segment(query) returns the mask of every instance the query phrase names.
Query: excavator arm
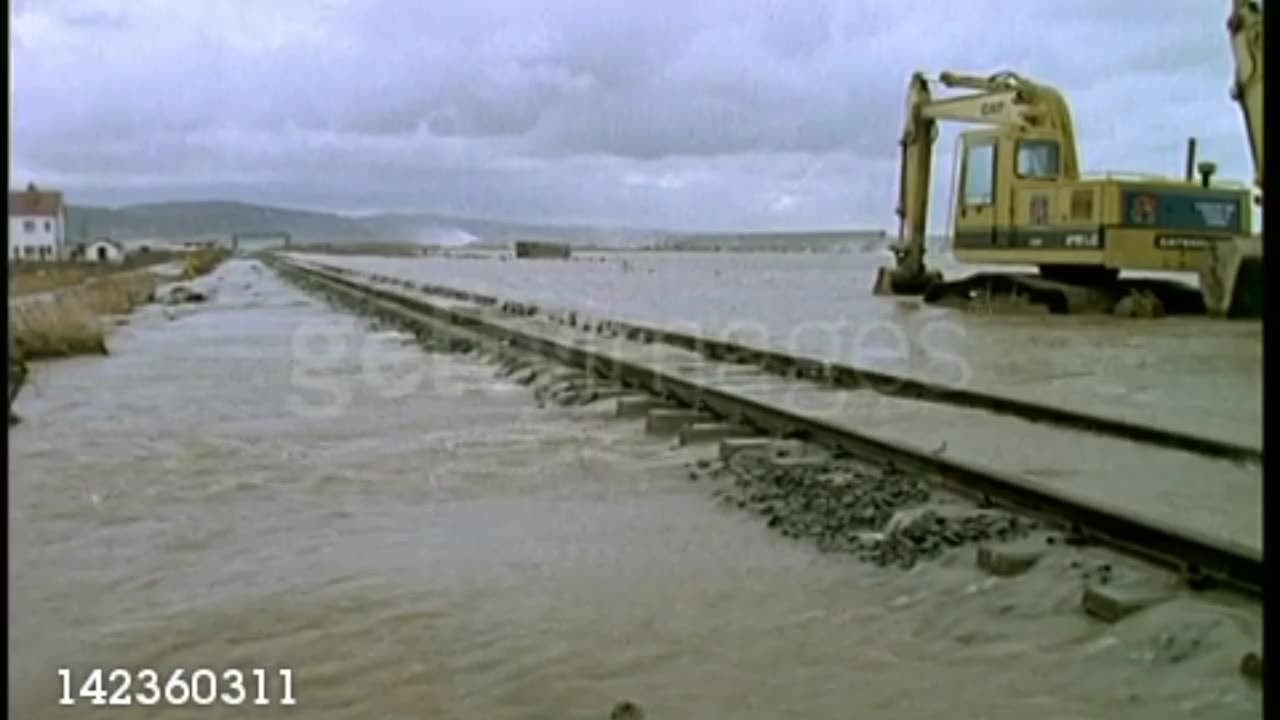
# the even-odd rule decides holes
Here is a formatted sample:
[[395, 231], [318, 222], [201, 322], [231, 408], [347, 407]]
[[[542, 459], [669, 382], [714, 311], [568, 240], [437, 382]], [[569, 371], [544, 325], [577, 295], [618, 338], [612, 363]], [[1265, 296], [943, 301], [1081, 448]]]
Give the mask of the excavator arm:
[[[1264, 124], [1263, 77], [1263, 19], [1261, 5], [1253, 0], [1232, 0], [1231, 12], [1227, 25], [1235, 67], [1231, 96], [1238, 104], [1242, 114], [1254, 166], [1256, 189], [1261, 194], [1264, 174], [1263, 151]], [[1200, 284], [1207, 309], [1214, 314], [1232, 316], [1261, 317], [1263, 304], [1263, 242], [1260, 235], [1239, 237], [1212, 247], [1200, 275]]]
[[1228, 27], [1235, 64], [1235, 75], [1231, 96], [1239, 104], [1244, 120], [1255, 170], [1255, 182], [1260, 192], [1263, 184], [1263, 144], [1264, 130], [1263, 113], [1264, 109], [1263, 94], [1263, 19], [1261, 7], [1255, 0], [1233, 0], [1232, 10], [1228, 23]]
[[[1070, 113], [1064, 98], [1054, 89], [1034, 83], [1011, 72], [983, 76], [944, 72], [934, 81], [918, 71], [910, 80], [906, 121], [901, 139], [901, 163], [898, 206], [899, 238], [894, 250], [897, 265], [891, 270], [882, 268], [874, 289], [880, 294], [919, 294], [940, 276], [928, 270], [924, 261], [933, 148], [939, 120], [972, 124], [1057, 130], [1060, 137], [1064, 177], [1071, 179], [1078, 177], [1078, 158]], [[932, 89], [936, 83], [945, 88], [972, 91], [966, 94], [936, 100]]]

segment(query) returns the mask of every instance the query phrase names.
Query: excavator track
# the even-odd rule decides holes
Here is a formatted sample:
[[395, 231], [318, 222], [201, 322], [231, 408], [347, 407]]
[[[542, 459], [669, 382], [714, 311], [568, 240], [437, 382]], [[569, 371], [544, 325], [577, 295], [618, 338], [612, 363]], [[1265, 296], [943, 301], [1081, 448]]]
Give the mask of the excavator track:
[[1172, 314], [1203, 314], [1207, 310], [1201, 291], [1188, 285], [1174, 281], [1155, 279], [1119, 279], [1105, 284], [1091, 285], [1065, 282], [1027, 273], [981, 272], [963, 278], [933, 282], [923, 293], [923, 300], [927, 303], [966, 309], [1005, 307], [1027, 307], [1054, 314], [1116, 314], [1132, 316], [1156, 316]]

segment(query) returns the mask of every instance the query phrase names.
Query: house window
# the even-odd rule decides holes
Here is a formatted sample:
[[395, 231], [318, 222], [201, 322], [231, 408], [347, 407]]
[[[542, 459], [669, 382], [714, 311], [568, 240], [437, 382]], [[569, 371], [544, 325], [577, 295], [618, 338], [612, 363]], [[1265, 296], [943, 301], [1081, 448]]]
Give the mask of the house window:
[[44, 229], [47, 233], [48, 232], [52, 230], [52, 225], [51, 221], [47, 220], [45, 221], [44, 222]]
[[966, 206], [980, 206], [992, 204], [994, 197], [995, 145], [990, 143], [969, 146], [965, 159], [963, 199]]
[[1026, 140], [1019, 143], [1016, 158], [1016, 168], [1018, 176], [1026, 178], [1052, 179], [1057, 177], [1059, 170], [1059, 147], [1057, 142], [1046, 140]]
[[23, 248], [24, 255], [29, 258], [34, 257], [35, 255], [35, 248], [32, 246], [27, 246]]
[[24, 220], [23, 225], [24, 231], [29, 233], [35, 231], [36, 226], [34, 220]]

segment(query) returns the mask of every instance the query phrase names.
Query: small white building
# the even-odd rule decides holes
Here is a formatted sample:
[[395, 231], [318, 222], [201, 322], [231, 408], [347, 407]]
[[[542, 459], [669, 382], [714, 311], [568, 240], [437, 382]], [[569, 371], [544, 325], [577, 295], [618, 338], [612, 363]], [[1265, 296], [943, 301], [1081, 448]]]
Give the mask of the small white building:
[[107, 238], [98, 238], [84, 247], [83, 258], [86, 262], [107, 263], [122, 263], [125, 257], [125, 252], [122, 245]]
[[8, 257], [10, 261], [52, 261], [62, 259], [66, 257], [65, 208], [61, 191], [38, 190], [34, 184], [29, 184], [27, 189], [9, 192], [9, 228]]

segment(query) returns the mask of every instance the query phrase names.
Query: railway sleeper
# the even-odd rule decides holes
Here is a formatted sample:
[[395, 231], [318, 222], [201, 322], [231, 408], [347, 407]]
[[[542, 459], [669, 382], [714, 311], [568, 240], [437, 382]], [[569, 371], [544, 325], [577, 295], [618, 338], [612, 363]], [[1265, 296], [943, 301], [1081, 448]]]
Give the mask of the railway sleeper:
[[696, 410], [656, 408], [648, 411], [646, 415], [644, 428], [645, 434], [655, 436], [677, 436], [688, 427], [696, 424], [713, 422], [716, 418], [708, 413]]
[[649, 395], [635, 395], [617, 398], [615, 406], [615, 417], [624, 418], [645, 417], [651, 410], [662, 409], [676, 409], [677, 406], [669, 401]]

